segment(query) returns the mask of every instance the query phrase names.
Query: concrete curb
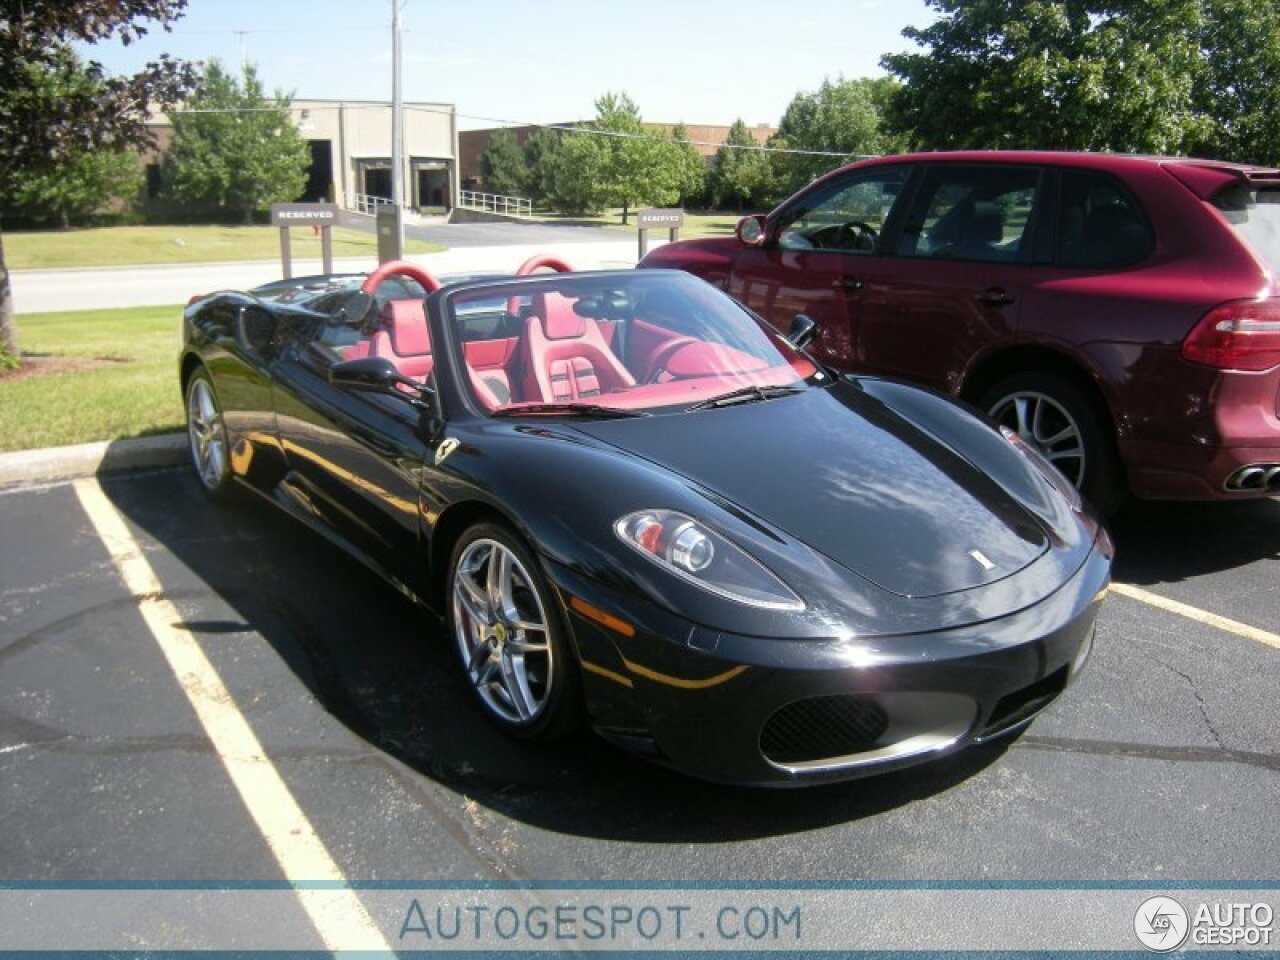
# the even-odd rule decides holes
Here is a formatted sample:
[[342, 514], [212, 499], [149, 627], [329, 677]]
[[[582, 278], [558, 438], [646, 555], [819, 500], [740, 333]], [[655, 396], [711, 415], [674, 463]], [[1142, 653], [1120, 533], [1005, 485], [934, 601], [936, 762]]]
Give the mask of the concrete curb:
[[140, 438], [124, 439], [62, 447], [0, 453], [0, 488], [31, 484], [64, 481], [95, 475], [180, 465], [188, 456], [187, 436], [181, 432]]

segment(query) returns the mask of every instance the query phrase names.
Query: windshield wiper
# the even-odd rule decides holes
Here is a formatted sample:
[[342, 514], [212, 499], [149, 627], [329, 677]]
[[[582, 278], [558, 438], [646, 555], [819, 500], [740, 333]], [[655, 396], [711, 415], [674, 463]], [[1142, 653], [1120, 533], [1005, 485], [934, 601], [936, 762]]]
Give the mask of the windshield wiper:
[[768, 386], [752, 385], [694, 404], [685, 409], [692, 411], [768, 400], [801, 392], [799, 388], [784, 386]]
[[492, 417], [511, 417], [527, 415], [553, 415], [576, 416], [596, 418], [620, 418], [650, 416], [648, 411], [617, 408], [596, 404], [574, 403], [537, 403], [503, 408], [493, 411]]

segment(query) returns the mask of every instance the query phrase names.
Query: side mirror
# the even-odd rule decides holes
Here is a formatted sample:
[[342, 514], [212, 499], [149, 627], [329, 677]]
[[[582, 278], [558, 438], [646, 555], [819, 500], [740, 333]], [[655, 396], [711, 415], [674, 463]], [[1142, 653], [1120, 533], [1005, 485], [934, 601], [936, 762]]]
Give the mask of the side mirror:
[[434, 395], [434, 391], [415, 380], [404, 375], [385, 357], [370, 356], [337, 362], [329, 368], [328, 378], [331, 384], [351, 389], [378, 392], [397, 397], [419, 408], [430, 409], [432, 405], [426, 401]]
[[748, 247], [762, 247], [765, 241], [766, 231], [766, 219], [764, 215], [758, 214], [741, 219], [737, 224], [735, 234], [740, 243]]
[[814, 339], [818, 331], [817, 323], [810, 317], [804, 314], [797, 314], [793, 319], [791, 327], [785, 338], [796, 350], [804, 350]]

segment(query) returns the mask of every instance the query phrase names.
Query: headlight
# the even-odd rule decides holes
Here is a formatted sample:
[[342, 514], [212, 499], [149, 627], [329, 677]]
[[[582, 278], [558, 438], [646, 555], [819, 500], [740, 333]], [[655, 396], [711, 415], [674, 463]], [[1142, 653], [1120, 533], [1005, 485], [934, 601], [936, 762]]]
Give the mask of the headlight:
[[685, 514], [663, 509], [650, 509], [631, 513], [616, 521], [613, 528], [620, 539], [643, 556], [677, 576], [715, 594], [737, 602], [757, 607], [781, 610], [802, 610], [804, 602], [765, 567], [735, 544]]
[[1016, 432], [1001, 424], [999, 428], [1002, 435], [1031, 462], [1037, 470], [1068, 502], [1071, 509], [1076, 512], [1082, 512], [1083, 502], [1078, 489], [1036, 448], [1025, 440]]

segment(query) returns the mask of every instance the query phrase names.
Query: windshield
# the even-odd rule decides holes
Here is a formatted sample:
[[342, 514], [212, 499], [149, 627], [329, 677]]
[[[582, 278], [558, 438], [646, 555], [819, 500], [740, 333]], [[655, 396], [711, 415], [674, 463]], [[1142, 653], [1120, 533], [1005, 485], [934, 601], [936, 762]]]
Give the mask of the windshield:
[[1236, 232], [1261, 260], [1274, 276], [1280, 276], [1280, 187], [1239, 184], [1228, 189], [1214, 198], [1213, 203]]
[[752, 399], [765, 400], [791, 392], [766, 388], [804, 388], [807, 380], [822, 378], [815, 365], [719, 290], [687, 274], [636, 270], [628, 273], [557, 274], [456, 292], [447, 297], [444, 314], [474, 397], [486, 410], [503, 415], [622, 411], [681, 410], [745, 389]]

